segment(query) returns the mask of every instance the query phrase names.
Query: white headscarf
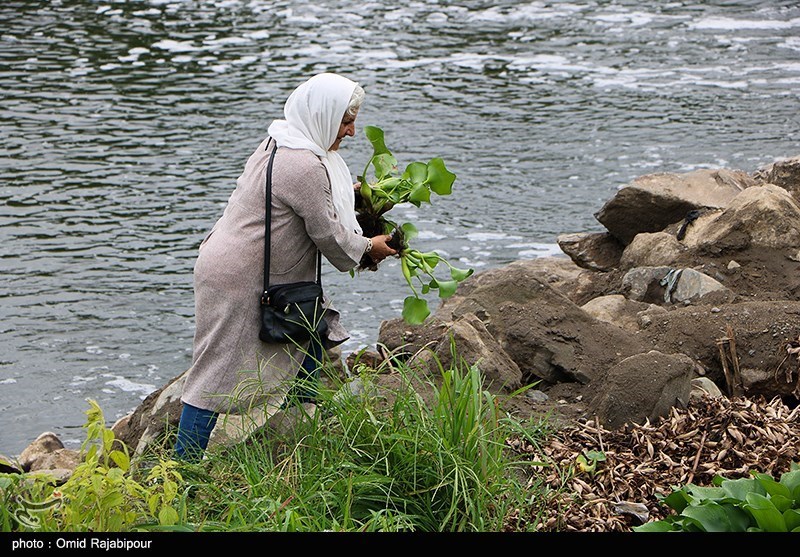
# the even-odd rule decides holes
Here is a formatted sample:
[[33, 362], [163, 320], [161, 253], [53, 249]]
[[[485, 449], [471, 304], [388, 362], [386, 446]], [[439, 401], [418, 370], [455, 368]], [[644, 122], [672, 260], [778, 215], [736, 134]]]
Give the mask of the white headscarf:
[[274, 120], [268, 129], [269, 135], [274, 138], [278, 147], [310, 150], [320, 157], [330, 176], [334, 209], [341, 222], [349, 229], [361, 234], [362, 230], [357, 221], [354, 208], [355, 199], [352, 178], [348, 167], [337, 151], [330, 151], [329, 147], [335, 142], [341, 122], [357, 83], [334, 73], [321, 73], [309, 79], [294, 90], [288, 98], [284, 106], [284, 120]]

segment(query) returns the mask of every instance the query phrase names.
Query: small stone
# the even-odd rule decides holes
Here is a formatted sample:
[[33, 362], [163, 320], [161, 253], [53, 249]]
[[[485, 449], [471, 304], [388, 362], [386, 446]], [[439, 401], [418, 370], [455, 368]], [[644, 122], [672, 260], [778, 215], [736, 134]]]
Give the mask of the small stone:
[[727, 268], [730, 270], [735, 269], [741, 267], [741, 265], [735, 261], [733, 260], [732, 260], [728, 263]]
[[614, 504], [614, 510], [619, 514], [627, 514], [636, 518], [640, 523], [644, 524], [649, 519], [649, 510], [645, 504], [622, 501]]
[[716, 307], [713, 307], [710, 311], [713, 313], [719, 313], [721, 311], [720, 308]]

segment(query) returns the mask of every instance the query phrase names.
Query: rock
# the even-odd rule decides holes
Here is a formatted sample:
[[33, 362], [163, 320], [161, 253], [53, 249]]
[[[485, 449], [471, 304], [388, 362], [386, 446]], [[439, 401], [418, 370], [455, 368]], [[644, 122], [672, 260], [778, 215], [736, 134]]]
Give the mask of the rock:
[[621, 295], [617, 294], [597, 297], [581, 306], [582, 309], [597, 319], [617, 326], [629, 332], [634, 333], [638, 331], [640, 327], [639, 320], [639, 314], [643, 311], [652, 308], [654, 304], [649, 304], [630, 300]]
[[695, 302], [712, 293], [718, 293], [717, 299], [732, 298], [734, 294], [715, 279], [693, 269], [677, 269], [661, 266], [659, 267], [639, 267], [629, 270], [622, 279], [622, 291], [632, 300], [657, 304], [670, 304]]
[[660, 282], [674, 269], [668, 266], [658, 266], [652, 267], [647, 266], [630, 269], [623, 277], [621, 284], [621, 290], [624, 296], [631, 300], [642, 302], [661, 304], [665, 303], [665, 296], [666, 289]]
[[619, 267], [625, 271], [635, 267], [662, 266], [672, 265], [686, 249], [673, 235], [665, 232], [657, 232], [653, 233], [638, 233], [620, 256]]
[[54, 479], [58, 485], [64, 483], [70, 476], [81, 460], [80, 453], [74, 450], [66, 449], [57, 435], [52, 432], [44, 432], [32, 443], [24, 449], [18, 458], [18, 462], [23, 472], [45, 474]]
[[[641, 331], [640, 336], [648, 341], [651, 348], [667, 353], [683, 353], [695, 360], [705, 369], [709, 378], [726, 392], [727, 387], [720, 361], [720, 350], [717, 341], [728, 336], [728, 326], [733, 331], [738, 361], [745, 384], [745, 395], [751, 397], [764, 396], [768, 401], [776, 396], [793, 397], [792, 393], [800, 384], [800, 374], [796, 373], [797, 366], [786, 359], [786, 344], [797, 337], [798, 326], [797, 317], [800, 313], [800, 301], [744, 301], [720, 306], [715, 313], [710, 305], [679, 307], [653, 317], [652, 325]], [[786, 381], [787, 376], [792, 377], [791, 381]]]
[[562, 234], [557, 237], [557, 242], [562, 251], [570, 257], [579, 267], [594, 271], [608, 271], [618, 266], [623, 249], [622, 244], [609, 233], [574, 233], [572, 234]]
[[728, 289], [716, 280], [704, 274], [693, 269], [683, 269], [676, 283], [675, 288], [670, 297], [673, 303], [695, 302], [712, 293], [721, 293], [733, 295]]
[[19, 463], [25, 471], [29, 471], [36, 461], [42, 458], [46, 455], [65, 448], [62, 442], [54, 432], [44, 432], [37, 437], [32, 443], [25, 448], [18, 458]]
[[723, 394], [717, 385], [707, 377], [698, 377], [691, 380], [692, 389], [690, 393], [690, 399], [701, 401], [706, 397], [716, 398], [725, 396]]
[[440, 365], [445, 369], [449, 369], [453, 364], [451, 341], [458, 347], [458, 358], [468, 366], [475, 365], [481, 372], [487, 389], [495, 393], [510, 392], [522, 386], [522, 374], [517, 364], [513, 361], [489, 332], [484, 324], [474, 314], [468, 313], [458, 318], [451, 327], [448, 335], [444, 336], [432, 352], [422, 352], [410, 361], [412, 366], [423, 361], [430, 373], [437, 371]]
[[800, 203], [800, 156], [793, 157], [777, 161], [758, 170], [753, 175], [756, 180], [762, 183], [768, 183], [776, 185], [785, 189]]
[[131, 415], [124, 417], [116, 422], [111, 428], [116, 437], [128, 447], [133, 455], [141, 455], [149, 445], [162, 439], [168, 430], [177, 428], [182, 410], [182, 403], [180, 399], [185, 378], [185, 371], [162, 388], [150, 393]]
[[756, 180], [744, 171], [716, 170], [698, 170], [683, 174], [661, 173], [646, 175], [638, 178], [622, 188], [593, 216], [615, 237], [626, 247], [637, 234], [644, 232], [659, 232], [671, 224], [682, 220], [689, 211], [707, 208], [724, 208], [739, 192], [757, 184]]
[[796, 249], [800, 244], [800, 205], [786, 190], [771, 184], [765, 184], [742, 191], [735, 197], [724, 211], [716, 212], [700, 217], [688, 231], [683, 244], [692, 249], [703, 248], [710, 253], [723, 253], [752, 247], [776, 249]]
[[18, 462], [4, 455], [0, 454], [0, 473], [8, 473], [19, 474], [23, 472], [22, 467]]
[[598, 392], [589, 405], [589, 411], [596, 415], [602, 425], [610, 429], [617, 429], [628, 423], [642, 424], [646, 420], [652, 422], [661, 417], [666, 417], [673, 406], [686, 406], [692, 387], [691, 380], [696, 377], [696, 364], [691, 358], [683, 354], [665, 354], [654, 350], [649, 352], [632, 356], [622, 361], [608, 370], [608, 374], [598, 386]]

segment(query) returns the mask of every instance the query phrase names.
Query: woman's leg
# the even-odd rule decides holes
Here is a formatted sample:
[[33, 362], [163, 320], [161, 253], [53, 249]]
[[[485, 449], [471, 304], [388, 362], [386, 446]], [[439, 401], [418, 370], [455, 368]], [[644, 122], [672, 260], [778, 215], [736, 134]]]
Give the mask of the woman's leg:
[[308, 402], [315, 403], [317, 398], [322, 364], [323, 350], [320, 340], [316, 338], [312, 338], [306, 355], [299, 370], [293, 385], [288, 394], [283, 407], [293, 404], [300, 404]]
[[213, 411], [203, 409], [184, 403], [179, 423], [176, 443], [174, 448], [175, 454], [178, 458], [189, 461], [197, 461], [201, 460], [208, 443], [218, 417], [218, 413]]

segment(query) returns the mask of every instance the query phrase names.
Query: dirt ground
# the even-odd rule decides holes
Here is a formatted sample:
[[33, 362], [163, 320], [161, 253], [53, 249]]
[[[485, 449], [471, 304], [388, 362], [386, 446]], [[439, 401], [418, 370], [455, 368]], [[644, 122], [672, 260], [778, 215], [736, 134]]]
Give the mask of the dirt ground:
[[[520, 420], [546, 416], [560, 429], [547, 447], [534, 447], [519, 439], [508, 439], [509, 448], [534, 460], [551, 463], [552, 468], [531, 468], [531, 483], [544, 480], [557, 492], [565, 470], [574, 469], [576, 458], [586, 451], [602, 451], [608, 458], [596, 474], [576, 474], [559, 496], [542, 503], [540, 531], [627, 531], [644, 522], [665, 517], [672, 511], [659, 500], [673, 489], [690, 482], [699, 485], [710, 485], [716, 473], [732, 479], [757, 471], [778, 475], [789, 470], [792, 462], [800, 462], [800, 409], [794, 396], [775, 398], [722, 397], [717, 399], [694, 400], [685, 408], [673, 408], [673, 414], [657, 423], [628, 424], [616, 431], [605, 431], [586, 410], [597, 385], [565, 382], [542, 387], [546, 400], [525, 394], [501, 399], [502, 408]], [[800, 296], [800, 255], [774, 250], [735, 250], [722, 247], [673, 263], [674, 267], [693, 268], [717, 279], [735, 294], [718, 297], [710, 296], [695, 307], [705, 309], [689, 319], [696, 332], [688, 342], [685, 328], [663, 327], [653, 334], [654, 349], [670, 354], [692, 343], [713, 353], [720, 324], [712, 309], [727, 311], [728, 323], [738, 330], [764, 323], [765, 334], [747, 339], [762, 345], [753, 347], [761, 352], [774, 352], [767, 371], [772, 371], [788, 337], [800, 340], [800, 316], [775, 315], [775, 301], [796, 301]], [[578, 306], [597, 296], [618, 293], [622, 271], [596, 272], [590, 281], [581, 281], [581, 287], [567, 294]], [[521, 529], [533, 518], [522, 512], [509, 520], [508, 531]], [[800, 377], [800, 361], [788, 360], [789, 371]], [[606, 347], [610, 360], [616, 349], [613, 342], [597, 339]], [[736, 312], [735, 305], [744, 302], [765, 302], [748, 305], [746, 311]], [[726, 387], [719, 371], [714, 378], [725, 395]], [[780, 320], [780, 339], [773, 330]]]
[[[771, 399], [742, 397], [695, 401], [686, 409], [673, 408], [673, 415], [655, 424], [629, 424], [616, 431], [604, 431], [587, 412], [587, 404], [596, 386], [571, 382], [553, 385], [545, 391], [549, 398], [544, 403], [528, 396], [518, 396], [504, 401], [504, 407], [518, 417], [545, 415], [556, 418], [562, 429], [549, 446], [538, 449], [526, 446], [519, 440], [510, 440], [510, 446], [523, 453], [527, 450], [537, 458], [567, 466], [573, 465], [578, 455], [587, 450], [603, 451], [609, 459], [596, 475], [578, 475], [570, 482], [571, 493], [545, 506], [542, 530], [611, 531], [628, 531], [644, 521], [662, 518], [671, 512], [657, 497], [669, 494], [673, 488], [691, 482], [697, 485], [709, 485], [717, 473], [729, 478], [747, 477], [752, 470], [776, 475], [789, 471], [792, 462], [800, 462], [800, 408], [794, 395]], [[717, 300], [721, 307], [747, 302], [797, 301], [800, 296], [800, 255], [760, 249], [730, 253], [721, 248], [718, 253], [709, 253], [679, 262], [675, 266], [692, 267], [719, 280], [737, 295], [732, 299]], [[771, 367], [780, 358], [787, 338], [800, 340], [800, 314], [795, 321], [774, 315], [774, 304], [749, 304], [746, 313], [732, 311], [730, 321], [734, 329], [753, 323], [764, 323], [781, 334], [767, 334], [762, 342], [776, 344], [779, 351], [770, 362]], [[577, 293], [574, 301], [580, 303], [599, 295], [615, 293], [622, 273], [614, 271], [609, 273], [598, 273], [591, 290]], [[685, 331], [666, 327], [657, 336], [665, 352], [685, 344]], [[712, 326], [700, 320], [697, 324], [697, 336], [706, 334], [709, 342], [713, 341]], [[784, 357], [788, 372], [800, 377], [800, 362]], [[547, 478], [555, 488], [560, 478], [552, 471]], [[775, 351], [772, 345], [763, 348]]]

